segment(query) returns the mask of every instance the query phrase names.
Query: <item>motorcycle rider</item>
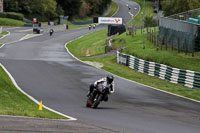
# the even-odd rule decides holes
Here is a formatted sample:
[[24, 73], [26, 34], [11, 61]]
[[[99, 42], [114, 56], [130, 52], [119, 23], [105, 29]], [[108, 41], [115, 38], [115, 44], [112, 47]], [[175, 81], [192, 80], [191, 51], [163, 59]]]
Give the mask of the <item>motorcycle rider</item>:
[[89, 30], [91, 30], [92, 26], [90, 24], [89, 26]]
[[[109, 74], [108, 76], [107, 74], [107, 77], [102, 78], [96, 81], [92, 84], [90, 85], [90, 89], [88, 95], [86, 96], [90, 96], [90, 94], [94, 91], [92, 90], [96, 89], [98, 84], [102, 82], [105, 82], [107, 86], [109, 89], [109, 94], [114, 93], [115, 90], [114, 85], [114, 77], [113, 76]], [[108, 101], [108, 95], [106, 95], [106, 98], [105, 96], [104, 101]]]
[[52, 30], [51, 28], [49, 33], [51, 37], [54, 32], [53, 28]]

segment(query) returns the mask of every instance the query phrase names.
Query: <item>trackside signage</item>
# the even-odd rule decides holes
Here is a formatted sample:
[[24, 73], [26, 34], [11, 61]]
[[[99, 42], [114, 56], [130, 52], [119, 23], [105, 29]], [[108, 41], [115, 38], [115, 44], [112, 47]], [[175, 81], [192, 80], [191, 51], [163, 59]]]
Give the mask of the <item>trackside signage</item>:
[[98, 17], [98, 23], [103, 24], [122, 24], [122, 18], [110, 17]]

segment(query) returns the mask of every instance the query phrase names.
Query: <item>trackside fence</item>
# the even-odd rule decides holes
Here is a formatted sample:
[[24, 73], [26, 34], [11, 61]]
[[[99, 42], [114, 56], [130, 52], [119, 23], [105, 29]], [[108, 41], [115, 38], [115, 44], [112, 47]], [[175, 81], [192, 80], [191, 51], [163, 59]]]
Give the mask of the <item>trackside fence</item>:
[[171, 67], [166, 65], [153, 62], [146, 61], [138, 58], [131, 55], [120, 53], [118, 50], [117, 55], [117, 62], [120, 64], [122, 64], [129, 67], [130, 68], [139, 72], [152, 76], [171, 82], [171, 83], [180, 84], [187, 87], [191, 88], [200, 89], [200, 72], [198, 72], [187, 70], [180, 69]]

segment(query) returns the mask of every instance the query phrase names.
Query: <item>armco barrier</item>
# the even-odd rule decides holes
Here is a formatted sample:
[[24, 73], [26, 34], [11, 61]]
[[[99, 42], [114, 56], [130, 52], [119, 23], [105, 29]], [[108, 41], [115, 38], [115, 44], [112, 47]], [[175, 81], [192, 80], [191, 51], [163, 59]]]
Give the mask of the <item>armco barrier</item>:
[[171, 82], [171, 83], [180, 84], [187, 87], [191, 88], [200, 89], [200, 73], [198, 72], [187, 70], [180, 69], [171, 67], [166, 65], [153, 62], [146, 61], [133, 56], [117, 52], [117, 62], [120, 64], [126, 65], [126, 66], [139, 72], [147, 74], [151, 76], [157, 77], [164, 80]]

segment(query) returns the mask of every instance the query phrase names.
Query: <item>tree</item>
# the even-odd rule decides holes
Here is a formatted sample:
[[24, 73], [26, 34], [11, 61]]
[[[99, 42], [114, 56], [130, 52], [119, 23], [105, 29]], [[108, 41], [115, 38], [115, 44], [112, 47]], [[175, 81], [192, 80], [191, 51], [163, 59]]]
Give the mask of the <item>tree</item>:
[[169, 3], [165, 6], [164, 11], [165, 16], [167, 16], [178, 13], [190, 10], [197, 8], [199, 8], [200, 6], [200, 0], [170, 0], [172, 1], [168, 2]]
[[31, 19], [34, 17], [36, 17], [46, 21], [46, 20], [53, 19], [58, 16], [61, 15], [69, 16], [71, 18], [70, 19], [75, 16], [79, 16], [83, 17], [88, 16], [99, 14], [100, 16], [105, 11], [110, 4], [112, 0], [4, 0], [4, 3], [5, 11], [10, 12], [17, 12], [25, 14], [25, 16]]
[[41, 0], [40, 7], [41, 5], [41, 15], [44, 16], [45, 16], [51, 20], [55, 18], [57, 16], [56, 12], [57, 4], [55, 0]]
[[81, 6], [83, 1], [81, 0], [57, 0], [57, 3], [61, 6], [64, 11], [64, 13], [66, 16], [70, 16], [71, 19], [72, 17], [73, 16], [78, 16], [79, 14], [79, 10]]
[[4, 9], [7, 13], [8, 11], [11, 12], [18, 12], [20, 9], [19, 5], [19, 1], [17, 0], [4, 0]]

